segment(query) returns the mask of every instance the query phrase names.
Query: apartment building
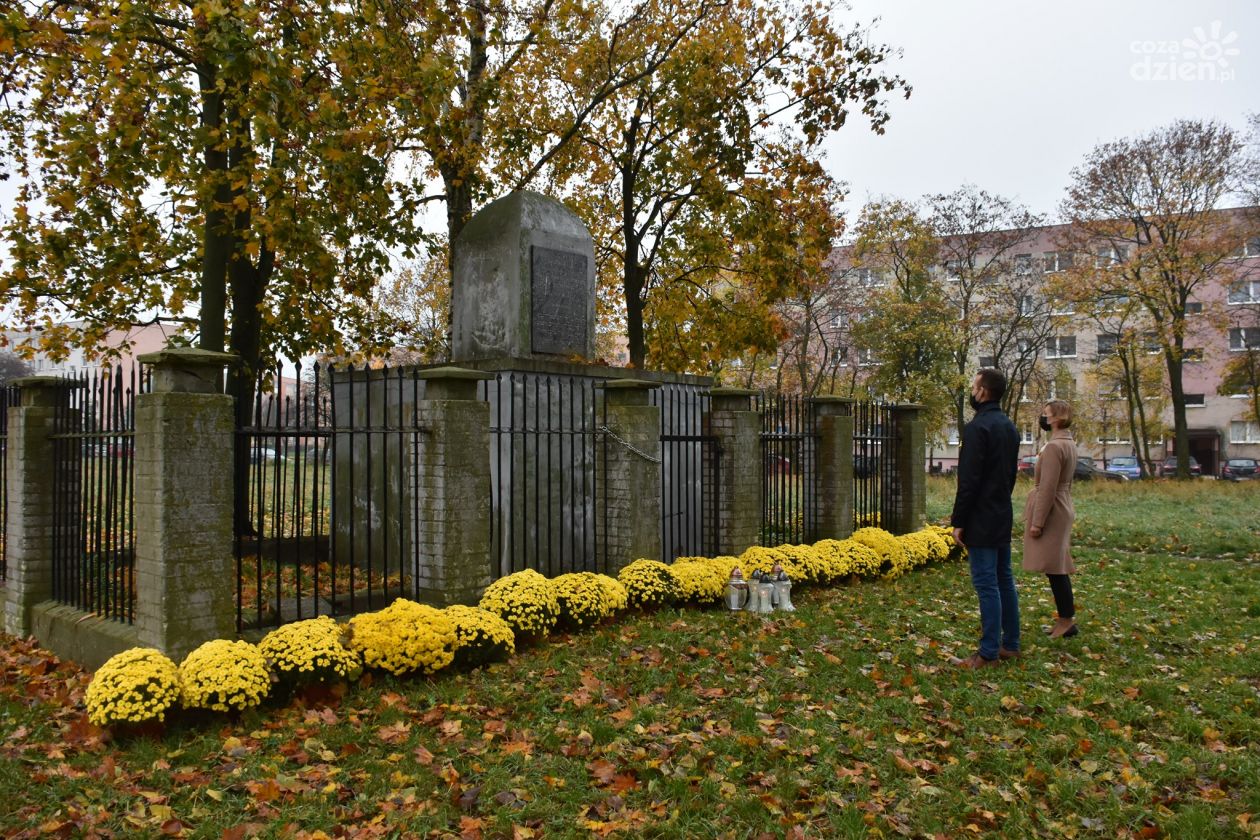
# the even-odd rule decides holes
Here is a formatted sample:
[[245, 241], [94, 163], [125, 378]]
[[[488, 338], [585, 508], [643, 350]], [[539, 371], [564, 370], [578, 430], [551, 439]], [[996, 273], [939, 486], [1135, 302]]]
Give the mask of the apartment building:
[[[1055, 397], [1070, 400], [1083, 420], [1077, 434], [1078, 449], [1101, 465], [1120, 455], [1142, 454], [1132, 440], [1124, 391], [1107, 374], [1121, 334], [1107, 313], [1122, 313], [1129, 302], [1123, 293], [1097, 297], [1088, 305], [1066, 303], [1054, 296], [1055, 277], [1088, 260], [1095, 265], [1126, 256], [1103, 247], [1084, 254], [1063, 250], [1071, 232], [1064, 224], [1031, 229], [1003, 263], [1005, 273], [985, 283], [980, 295], [1001, 295], [1019, 289], [1019, 313], [1029, 320], [1025, 338], [1012, 333], [1008, 325], [980, 325], [972, 352], [972, 369], [995, 365], [1011, 376], [1016, 401], [1015, 418], [1022, 437], [1021, 455], [1034, 455], [1045, 441], [1036, 421], [1041, 402]], [[1217, 394], [1225, 367], [1235, 354], [1260, 348], [1260, 238], [1254, 227], [1244, 228], [1236, 250], [1188, 300], [1183, 379], [1190, 452], [1207, 475], [1218, 475], [1223, 458], [1260, 456], [1260, 428], [1248, 419], [1248, 394]], [[1173, 453], [1173, 414], [1162, 353], [1153, 331], [1142, 345], [1151, 380], [1143, 394], [1143, 405], [1152, 416], [1147, 437], [1151, 459], [1156, 462]], [[958, 434], [955, 428], [944, 428], [929, 443], [930, 468], [949, 470], [958, 459]], [[853, 267], [845, 248], [837, 250], [836, 266], [854, 271], [867, 289], [881, 286], [878, 269]], [[853, 347], [840, 365], [871, 366], [879, 360], [864, 357], [862, 348]], [[948, 298], [953, 271], [943, 264], [935, 272]], [[1220, 211], [1226, 222], [1242, 211]], [[1144, 317], [1135, 304], [1128, 309], [1136, 318]]]

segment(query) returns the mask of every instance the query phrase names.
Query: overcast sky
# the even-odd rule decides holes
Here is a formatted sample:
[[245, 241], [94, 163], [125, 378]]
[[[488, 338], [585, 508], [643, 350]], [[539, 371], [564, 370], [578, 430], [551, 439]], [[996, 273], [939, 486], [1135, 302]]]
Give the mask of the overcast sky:
[[1033, 211], [1054, 216], [1072, 170], [1100, 142], [1140, 134], [1180, 118], [1216, 118], [1241, 129], [1249, 112], [1260, 111], [1260, 3], [1255, 0], [1112, 0], [1031, 2], [1020, 0], [851, 0], [853, 22], [877, 19], [872, 38], [902, 49], [904, 55], [892, 65], [915, 88], [909, 100], [894, 101], [884, 136], [873, 134], [864, 118], [855, 119], [826, 144], [830, 173], [852, 186], [847, 206], [851, 218], [866, 199], [884, 194], [907, 198], [952, 190], [966, 182], [1020, 200]]

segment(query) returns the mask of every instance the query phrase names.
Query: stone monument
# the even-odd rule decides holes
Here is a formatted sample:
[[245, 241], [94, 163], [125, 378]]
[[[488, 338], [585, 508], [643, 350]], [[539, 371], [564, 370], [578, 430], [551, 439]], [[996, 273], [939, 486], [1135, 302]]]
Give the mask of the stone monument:
[[593, 240], [581, 219], [556, 200], [531, 191], [515, 191], [490, 204], [471, 218], [453, 245], [452, 332], [452, 361], [491, 359], [589, 359], [594, 357], [595, 271]]

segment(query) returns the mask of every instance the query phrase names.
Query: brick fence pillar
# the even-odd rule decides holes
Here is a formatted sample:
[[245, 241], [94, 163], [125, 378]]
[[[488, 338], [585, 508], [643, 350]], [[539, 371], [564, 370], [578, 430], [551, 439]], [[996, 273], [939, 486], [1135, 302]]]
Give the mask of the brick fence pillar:
[[896, 534], [909, 533], [922, 527], [926, 518], [925, 435], [921, 413], [922, 405], [908, 404], [894, 407], [896, 438], [895, 462], [896, 482], [892, 502], [893, 518], [887, 529]]
[[203, 642], [236, 635], [236, 571], [233, 549], [233, 506], [234, 398], [221, 392], [222, 369], [236, 360], [235, 355], [192, 349], [170, 349], [140, 356], [139, 361], [152, 367], [152, 391], [135, 398], [135, 512], [136, 532], [135, 571], [136, 586], [135, 623], [139, 644], [158, 648], [177, 662]]
[[747, 548], [759, 544], [764, 485], [762, 474], [760, 439], [760, 412], [752, 407], [750, 399], [759, 392], [748, 389], [718, 387], [710, 390], [709, 433], [717, 438], [716, 467], [713, 471], [716, 479], [716, 496], [712, 503], [717, 505], [715, 547], [717, 555], [738, 555]]
[[613, 575], [635, 559], [660, 559], [662, 538], [661, 464], [662, 450], [660, 439], [661, 409], [649, 403], [649, 391], [659, 387], [659, 383], [628, 379], [601, 382], [604, 395], [604, 438], [597, 445], [597, 475], [601, 483], [595, 501], [597, 516], [603, 512], [604, 533], [597, 536], [597, 548], [601, 557], [599, 571]]
[[419, 378], [426, 380], [424, 399], [417, 403], [418, 423], [427, 430], [420, 444], [418, 482], [420, 497], [414, 502], [417, 513], [415, 540], [420, 566], [416, 589], [419, 599], [438, 606], [476, 603], [492, 579], [490, 522], [491, 518], [490, 405], [477, 397], [478, 383], [493, 378], [492, 374], [451, 367], [440, 367], [419, 372]]
[[[8, 506], [5, 527], [6, 580], [4, 594], [4, 632], [21, 637], [32, 633], [32, 606], [51, 599], [53, 590], [54, 472], [53, 434], [57, 407], [66, 397], [66, 389], [73, 385], [72, 381], [50, 376], [20, 377], [11, 383], [20, 389], [19, 404], [8, 408], [7, 459]], [[71, 518], [77, 526], [78, 514], [76, 510]]]
[[810, 401], [814, 424], [818, 436], [816, 466], [818, 472], [816, 506], [812, 519], [815, 530], [809, 537], [814, 541], [825, 539], [843, 539], [853, 533], [853, 443], [854, 421], [852, 413], [853, 399], [835, 396], [818, 396]]

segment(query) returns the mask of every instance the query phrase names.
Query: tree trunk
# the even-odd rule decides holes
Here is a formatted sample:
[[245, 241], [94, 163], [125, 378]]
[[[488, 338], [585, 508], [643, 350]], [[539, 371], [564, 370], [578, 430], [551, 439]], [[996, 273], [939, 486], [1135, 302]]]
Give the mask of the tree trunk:
[[[227, 176], [228, 156], [226, 151], [208, 143], [203, 150], [203, 162], [208, 172], [218, 175], [218, 183], [204, 210], [200, 311], [199, 348], [206, 350], [222, 352], [225, 348], [225, 332], [227, 269], [232, 249], [232, 237], [227, 212], [232, 198]], [[223, 95], [216, 87], [217, 68], [213, 65], [204, 63], [197, 66], [200, 90], [202, 97], [201, 126], [215, 136], [219, 136], [223, 127]]]
[[634, 258], [627, 256], [625, 263], [623, 277], [623, 291], [626, 309], [627, 335], [630, 364], [636, 368], [642, 369], [645, 365], [645, 345], [643, 321], [643, 309], [644, 269], [638, 260], [636, 247], [634, 251], [627, 250], [627, 254], [636, 254]]
[[1165, 349], [1165, 358], [1169, 380], [1169, 384], [1173, 410], [1174, 428], [1174, 445], [1177, 462], [1176, 475], [1177, 479], [1186, 479], [1190, 477], [1189, 465], [1188, 434], [1183, 377], [1183, 363], [1179, 357], [1180, 347]]

